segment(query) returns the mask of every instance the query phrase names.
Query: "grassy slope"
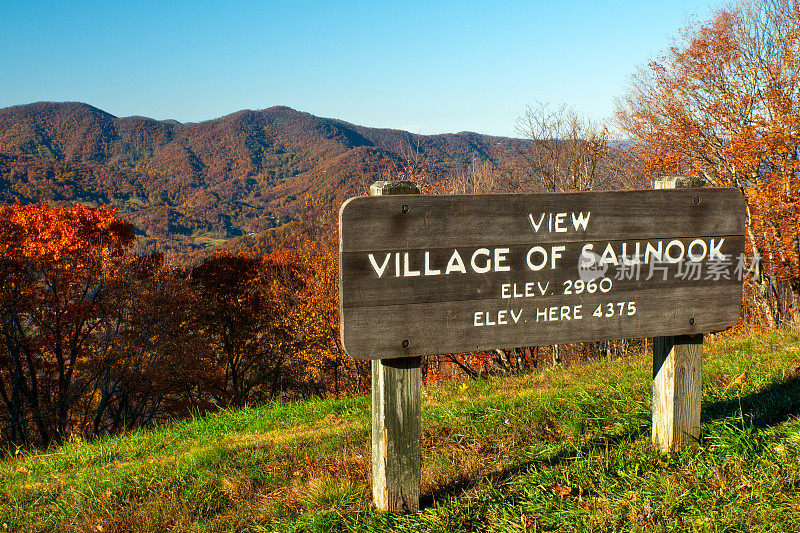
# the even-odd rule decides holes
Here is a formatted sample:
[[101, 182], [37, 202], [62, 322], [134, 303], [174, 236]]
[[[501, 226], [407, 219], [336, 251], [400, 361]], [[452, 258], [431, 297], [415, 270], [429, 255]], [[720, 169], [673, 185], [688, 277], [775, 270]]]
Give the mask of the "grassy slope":
[[167, 427], [89, 443], [77, 441], [40, 455], [22, 455], [0, 463], [0, 528], [25, 531], [190, 531], [357, 530], [454, 531], [459, 530], [536, 531], [797, 531], [800, 519], [800, 331], [723, 338], [707, 346], [704, 365], [702, 441], [699, 450], [659, 457], [649, 447], [650, 359], [644, 355], [481, 382], [449, 383], [425, 389], [423, 409], [423, 511], [414, 517], [374, 514], [369, 504], [369, 398], [361, 397], [293, 404], [277, 403], [253, 409], [224, 412]]

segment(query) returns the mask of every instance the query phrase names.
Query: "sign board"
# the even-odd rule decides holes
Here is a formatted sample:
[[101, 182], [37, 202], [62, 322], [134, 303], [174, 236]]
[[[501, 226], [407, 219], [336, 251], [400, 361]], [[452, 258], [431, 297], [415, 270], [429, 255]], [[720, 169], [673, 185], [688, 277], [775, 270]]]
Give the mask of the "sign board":
[[582, 193], [459, 195], [411, 195], [356, 197], [345, 202], [340, 211], [340, 280], [341, 336], [345, 351], [357, 359], [379, 359], [562, 343], [700, 333], [725, 329], [736, 323], [740, 317], [742, 274], [750, 264], [744, 256], [745, 205], [741, 193], [735, 189], [714, 188]]

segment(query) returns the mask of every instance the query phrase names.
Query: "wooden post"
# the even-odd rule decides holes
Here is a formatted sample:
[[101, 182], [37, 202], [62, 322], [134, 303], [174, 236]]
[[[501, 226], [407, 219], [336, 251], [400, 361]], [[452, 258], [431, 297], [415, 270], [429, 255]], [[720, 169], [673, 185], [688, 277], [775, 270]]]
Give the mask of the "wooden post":
[[[661, 452], [675, 451], [688, 445], [694, 445], [700, 436], [702, 350], [703, 334], [660, 337], [653, 338], [653, 394], [652, 417], [652, 443]], [[658, 189], [703, 187], [705, 182], [699, 178], [687, 176], [664, 176], [655, 180], [654, 187]], [[687, 316], [687, 320], [693, 319]]]
[[[421, 357], [390, 359], [377, 359], [372, 361], [372, 451], [373, 499], [378, 510], [393, 512], [413, 512], [419, 509], [421, 470], [420, 438], [421, 434]], [[420, 190], [416, 183], [409, 181], [378, 181], [370, 187], [370, 195], [419, 194]]]

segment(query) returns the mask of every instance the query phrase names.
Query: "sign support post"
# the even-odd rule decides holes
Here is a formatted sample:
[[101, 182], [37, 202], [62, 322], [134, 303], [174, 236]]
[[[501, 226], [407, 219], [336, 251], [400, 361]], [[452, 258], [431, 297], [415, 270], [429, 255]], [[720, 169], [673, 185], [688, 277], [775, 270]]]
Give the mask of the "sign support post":
[[[652, 443], [661, 452], [675, 451], [687, 446], [695, 445], [700, 436], [702, 351], [703, 345], [703, 334], [653, 337], [653, 393], [652, 416]], [[704, 186], [703, 180], [689, 176], [663, 176], [655, 180], [654, 189], [692, 188]], [[686, 316], [688, 324], [694, 324], [695, 317]]]
[[[373, 359], [371, 363], [372, 403], [372, 486], [374, 503], [379, 510], [393, 512], [413, 512], [419, 509], [421, 470], [421, 356], [390, 359]], [[420, 190], [416, 183], [409, 181], [379, 181], [370, 186], [370, 195], [375, 196], [403, 194], [419, 194]]]

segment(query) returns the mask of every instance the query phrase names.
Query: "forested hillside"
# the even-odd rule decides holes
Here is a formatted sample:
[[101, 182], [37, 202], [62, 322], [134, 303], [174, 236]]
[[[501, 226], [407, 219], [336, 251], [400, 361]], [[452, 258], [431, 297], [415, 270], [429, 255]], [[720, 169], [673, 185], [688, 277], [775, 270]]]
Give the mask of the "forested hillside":
[[[0, 109], [0, 531], [574, 531], [798, 531], [800, 512], [800, 1], [736, 0], [687, 26], [664, 52], [634, 72], [611, 121], [596, 122], [565, 106], [537, 102], [516, 119], [517, 138], [461, 133], [429, 135], [360, 126], [283, 107], [241, 111], [199, 123], [119, 116], [79, 102], [41, 102]], [[388, 199], [416, 221], [383, 212], [352, 225], [336, 209], [378, 179], [418, 182], [421, 194], [580, 193], [575, 195], [510, 197], [478, 218], [474, 204], [491, 205], [484, 196], [413, 199], [454, 204], [438, 222], [403, 197], [367, 198], [373, 207]], [[378, 513], [370, 501], [370, 469], [403, 448], [380, 419], [402, 418], [407, 464], [421, 458], [421, 484], [402, 491], [420, 500], [419, 513]], [[355, 323], [364, 337], [391, 339], [365, 319], [381, 310], [398, 335], [407, 364], [374, 364], [346, 353], [342, 330]], [[454, 41], [445, 52], [451, 80], [465, 64], [471, 80], [501, 80], [503, 100], [516, 79], [476, 70], [480, 57]], [[396, 219], [403, 228], [458, 228], [458, 243], [398, 239]], [[366, 297], [355, 321], [347, 315], [355, 284], [399, 298], [409, 313]], [[476, 343], [427, 349], [414, 339], [441, 337], [442, 328], [480, 338]], [[141, 26], [130, 25], [137, 39], [113, 39], [149, 59], [175, 54], [172, 46], [140, 46]], [[95, 32], [108, 22], [87, 30], [93, 61], [73, 55], [57, 71], [83, 62], [104, 78]], [[618, 189], [649, 189], [664, 177], [691, 190], [622, 194], [624, 204], [605, 201]], [[656, 450], [665, 419], [683, 419], [667, 431], [688, 445], [667, 455]], [[49, 56], [68, 55], [29, 27], [10, 43], [34, 43]], [[382, 246], [348, 248], [339, 237], [339, 220], [346, 231], [370, 236]], [[510, 51], [479, 22], [485, 59]], [[551, 55], [555, 74], [588, 48], [572, 45]], [[403, 33], [402, 61], [438, 58], [432, 49], [410, 54], [413, 33]], [[369, 407], [373, 382], [376, 400], [401, 397], [414, 410]], [[124, 78], [168, 86], [149, 60], [146, 73]], [[334, 50], [325, 63], [375, 66]], [[72, 36], [82, 34], [61, 12], [52, 20]], [[441, 94], [472, 103], [463, 83]], [[722, 311], [726, 322], [704, 327], [702, 314]], [[394, 367], [414, 367], [390, 393]], [[403, 69], [375, 48], [383, 65], [402, 79]], [[180, 24], [209, 43], [210, 32], [198, 32], [183, 13]], [[728, 231], [715, 209], [739, 217]], [[42, 74], [45, 68], [19, 54], [14, 59]], [[85, 86], [121, 98], [122, 92], [94, 83]], [[270, 82], [280, 86], [280, 72], [267, 61]], [[685, 324], [672, 332], [649, 329], [669, 322]], [[415, 436], [417, 406], [421, 408], [420, 454]], [[42, 16], [18, 17], [50, 31]], [[579, 207], [587, 197], [598, 197], [599, 210]], [[350, 98], [376, 94], [352, 87], [346, 84]], [[235, 86], [235, 77], [208, 75], [201, 76]], [[642, 334], [692, 333], [655, 340]], [[639, 199], [651, 194], [665, 200], [659, 206]], [[505, 338], [483, 326], [508, 326]], [[382, 217], [392, 217], [393, 228], [376, 228]], [[586, 68], [574, 88], [585, 94]], [[447, 213], [473, 214], [467, 225]], [[374, 491], [389, 493], [377, 473]], [[33, 86], [25, 93], [59, 97]], [[347, 274], [353, 264], [371, 279]], [[543, 69], [518, 60], [541, 79]], [[507, 12], [496, 18], [509, 35]], [[439, 8], [455, 29], [453, 10]], [[289, 56], [265, 45], [271, 58]], [[328, 83], [308, 86], [329, 94]], [[292, 60], [289, 81], [302, 63]], [[588, 334], [568, 338], [569, 327]], [[214, 18], [214, 28], [234, 29]], [[600, 261], [583, 260], [594, 249]]]
[[508, 160], [522, 146], [524, 141], [469, 133], [423, 136], [397, 130], [365, 128], [334, 119], [321, 118], [284, 107], [273, 107], [259, 111], [245, 110], [205, 122], [184, 124], [141, 117], [119, 118], [86, 104], [44, 102], [0, 109], [0, 202], [4, 204], [45, 202], [59, 204], [82, 203], [117, 207], [121, 216], [135, 225], [142, 245], [157, 241], [172, 249], [190, 249], [216, 243], [230, 237], [255, 233], [307, 216], [310, 201], [317, 207], [334, 207], [350, 196], [363, 193], [371, 181], [412, 171], [434, 182], [474, 165]]

